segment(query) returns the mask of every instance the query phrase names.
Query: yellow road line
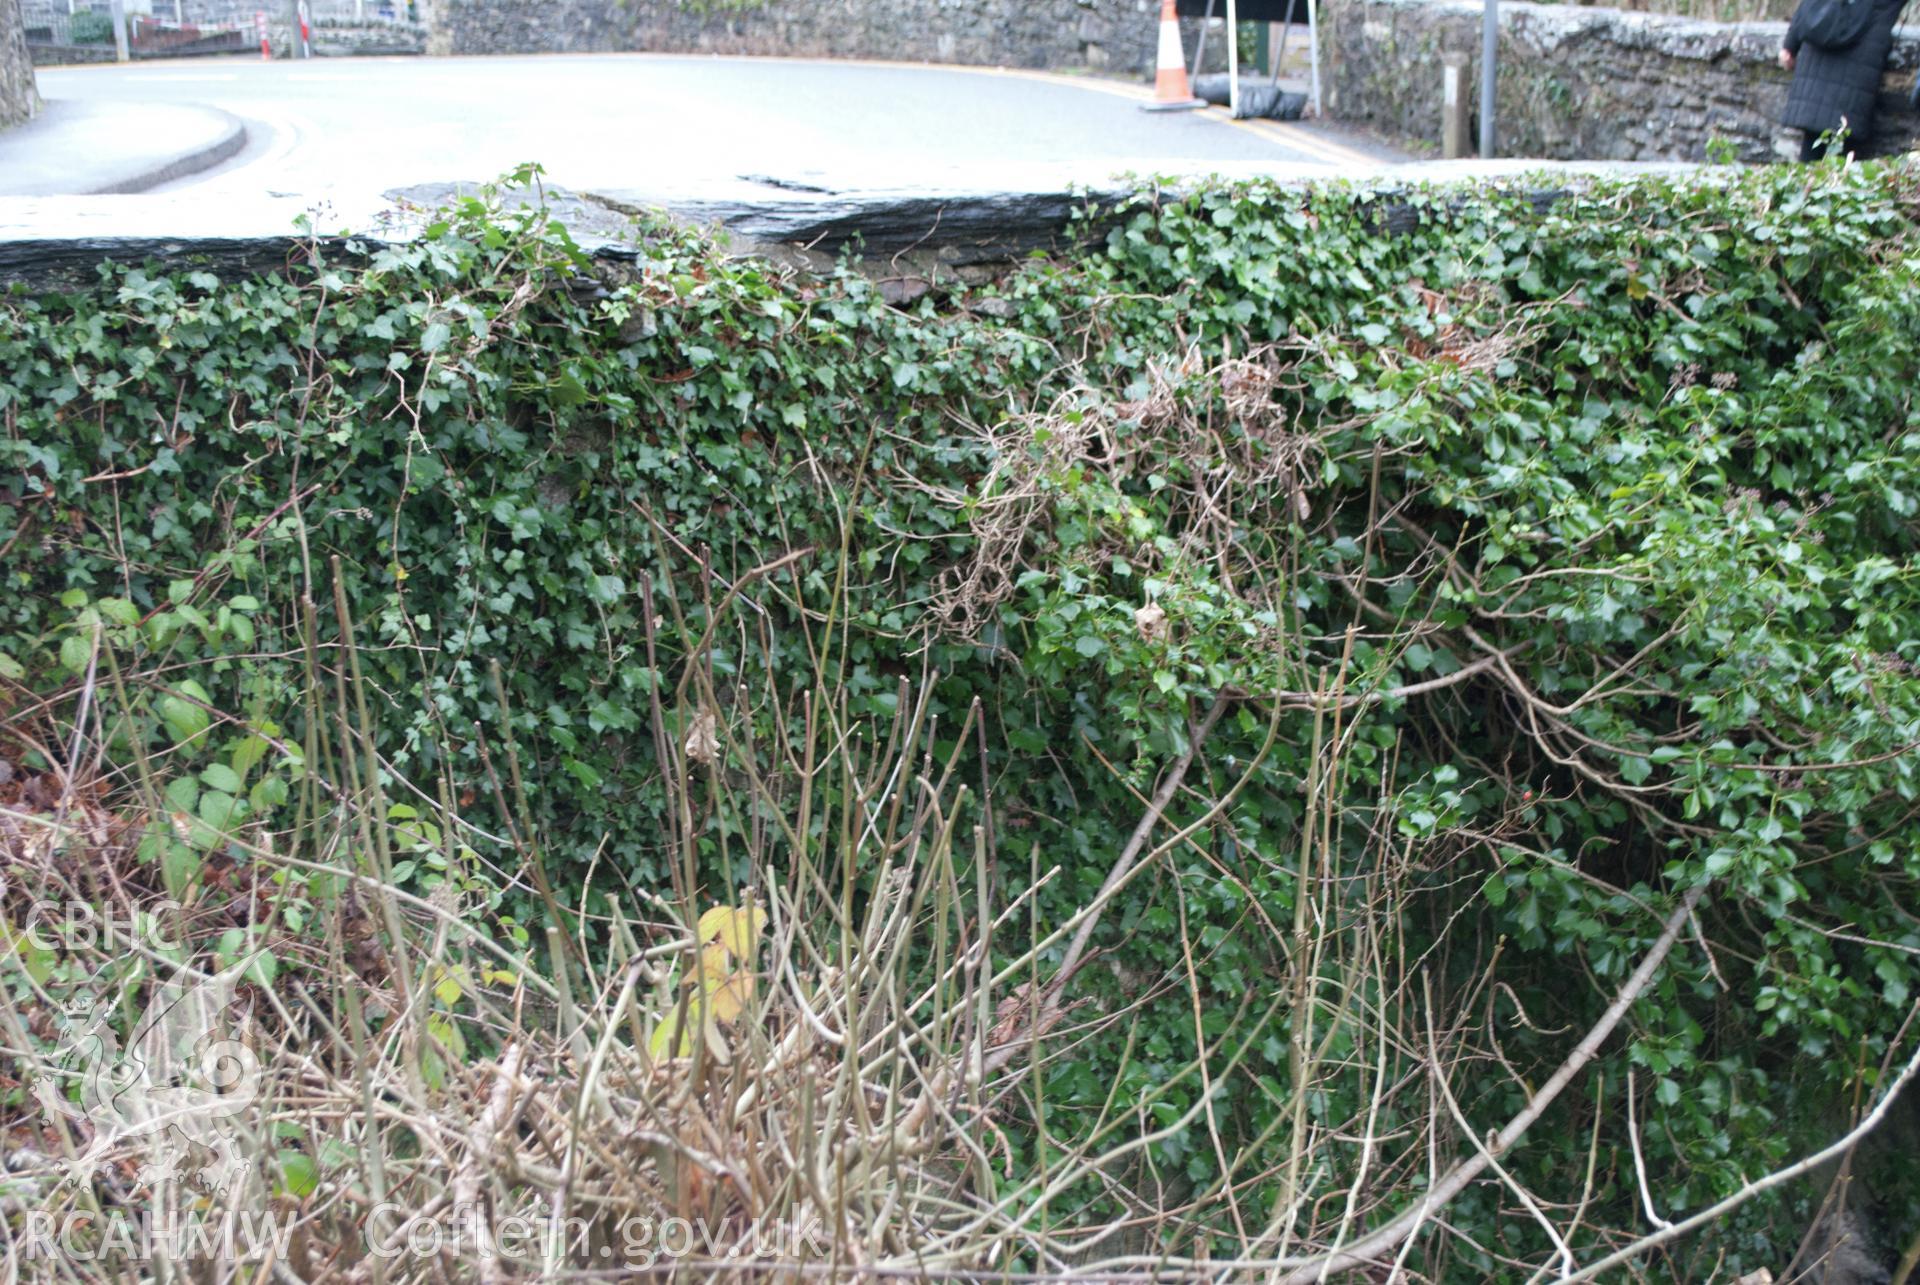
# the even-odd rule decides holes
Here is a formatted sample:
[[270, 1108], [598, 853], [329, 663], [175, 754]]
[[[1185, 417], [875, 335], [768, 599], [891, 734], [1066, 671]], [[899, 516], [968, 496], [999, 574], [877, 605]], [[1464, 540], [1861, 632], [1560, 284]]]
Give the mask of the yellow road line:
[[1370, 168], [1378, 164], [1377, 158], [1342, 145], [1298, 125], [1290, 129], [1280, 123], [1268, 123], [1260, 132], [1288, 147], [1297, 148], [1323, 159], [1331, 164], [1347, 168], [1359, 167]]
[[[1091, 76], [1079, 76], [1033, 69], [893, 60], [843, 60], [773, 55], [767, 60], [822, 65], [856, 65], [944, 71], [1022, 79], [1094, 91], [1139, 102], [1152, 102], [1154, 92], [1148, 87]], [[1346, 166], [1378, 164], [1377, 158], [1327, 139], [1298, 124], [1257, 119], [1235, 120], [1224, 107], [1210, 106], [1198, 112], [1203, 119], [1249, 131], [1271, 142], [1333, 164]], [[660, 54], [660, 58], [684, 56]]]
[[[1097, 77], [1071, 75], [1030, 69], [886, 60], [838, 60], [773, 56], [773, 60], [828, 65], [851, 63], [892, 68], [926, 69], [1023, 79], [1095, 91], [1139, 102], [1153, 101], [1152, 89]], [[1203, 119], [1252, 132], [1268, 141], [1333, 164], [1370, 166], [1378, 163], [1378, 158], [1336, 142], [1295, 123], [1256, 119], [1235, 120], [1224, 107], [1210, 106], [1199, 112]]]
[[[895, 69], [931, 70], [1020, 79], [1088, 90], [1138, 102], [1152, 102], [1154, 92], [1148, 87], [1091, 75], [1075, 75], [1031, 69], [904, 60], [840, 59], [779, 55], [739, 55], [743, 58], [821, 66], [868, 66]], [[1338, 165], [1373, 165], [1379, 163], [1375, 156], [1347, 147], [1295, 123], [1255, 119], [1235, 121], [1224, 107], [1210, 106], [1198, 112], [1203, 119], [1252, 132], [1272, 142]], [[642, 57], [679, 58], [704, 56], [644, 51]]]
[[1137, 86], [1096, 77], [1075, 76], [1038, 70], [1010, 68], [931, 64], [908, 64], [937, 69], [1023, 79], [1089, 90], [1139, 102], [1152, 101], [1152, 91], [1144, 86]]
[[1215, 107], [1206, 111], [1209, 117], [1254, 133], [1287, 147], [1302, 151], [1331, 164], [1346, 166], [1372, 166], [1380, 163], [1378, 158], [1361, 151], [1347, 147], [1298, 123], [1260, 119], [1234, 120], [1227, 114], [1226, 109]]

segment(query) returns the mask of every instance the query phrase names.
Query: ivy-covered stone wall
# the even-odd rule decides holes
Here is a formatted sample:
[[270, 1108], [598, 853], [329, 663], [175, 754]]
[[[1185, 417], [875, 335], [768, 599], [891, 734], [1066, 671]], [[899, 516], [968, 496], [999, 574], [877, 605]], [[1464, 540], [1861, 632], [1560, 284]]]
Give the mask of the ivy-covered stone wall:
[[21, 123], [36, 114], [39, 104], [32, 68], [27, 49], [20, 7], [16, 0], [0, 0], [0, 128]]
[[[1543, 158], [1702, 161], [1721, 157], [1720, 139], [1742, 160], [1759, 161], [1798, 154], [1799, 134], [1778, 127], [1790, 77], [1774, 64], [1786, 26], [1778, 22], [1724, 23], [1616, 10], [1502, 0], [1497, 122], [1501, 154]], [[1323, 9], [1329, 108], [1336, 116], [1437, 148], [1441, 139], [1443, 58], [1454, 53], [1467, 58], [1470, 92], [1476, 101], [1482, 14], [1481, 0], [1342, 0]], [[1920, 30], [1900, 32], [1882, 90], [1879, 127], [1870, 152], [1906, 152], [1920, 133], [1920, 121], [1907, 106], [1907, 92], [1920, 59]]]
[[434, 6], [432, 51], [469, 54], [634, 50], [891, 59], [1034, 68], [1100, 68], [1151, 70], [1156, 44], [1155, 6], [1144, 0], [772, 0], [754, 4], [691, 4], [681, 0], [443, 0]]
[[[781, 914], [808, 881], [858, 907], [839, 922], [931, 925], [866, 971], [932, 1010], [948, 977], [961, 1050], [1038, 1046], [1055, 1002], [1075, 1005], [996, 1122], [992, 1201], [1023, 1212], [1053, 1190], [1062, 1243], [1177, 1199], [1181, 1225], [1142, 1252], [1232, 1254], [1236, 1210], [1298, 1207], [1292, 1253], [1404, 1251], [1407, 1273], [1432, 1281], [1515, 1280], [1597, 1262], [1650, 1227], [1636, 1174], [1674, 1218], [1737, 1204], [1647, 1270], [1675, 1283], [1782, 1275], [1827, 1184], [1754, 1185], [1835, 1137], [1913, 1055], [1920, 842], [1920, 579], [1912, 560], [1920, 462], [1920, 167], [1823, 164], [1580, 184], [1544, 203], [1526, 185], [1418, 190], [1246, 183], [1142, 192], [1094, 244], [897, 306], [851, 270], [803, 276], [651, 215], [629, 225], [626, 262], [590, 264], [537, 206], [462, 194], [407, 243], [243, 242], [275, 269], [223, 275], [97, 237], [81, 288], [0, 295], [0, 755], [57, 782], [61, 735], [21, 730], [102, 692], [101, 788], [136, 800], [109, 872], [228, 917], [314, 994], [394, 992], [364, 887], [396, 885], [442, 942], [456, 920], [516, 951], [571, 906], [583, 932], [670, 939], [674, 902], [758, 890]], [[1920, 1237], [1920, 1147], [1904, 1114], [1853, 1153], [1845, 1244], [1901, 1247]], [[436, 1104], [481, 1083], [512, 1030], [472, 990], [432, 1011], [472, 1051]], [[1025, 1037], [966, 1028], [966, 991], [1030, 975], [1049, 997]], [[397, 827], [389, 880], [318, 818], [353, 795]], [[458, 846], [424, 830], [411, 793], [460, 801]], [[927, 918], [971, 897], [1002, 925], [964, 938]], [[916, 863], [940, 834], [959, 852], [924, 899]], [[1474, 1173], [1489, 1135], [1521, 1203]], [[888, 801], [890, 760], [928, 785], [905, 808]], [[46, 842], [6, 871], [73, 867]]]

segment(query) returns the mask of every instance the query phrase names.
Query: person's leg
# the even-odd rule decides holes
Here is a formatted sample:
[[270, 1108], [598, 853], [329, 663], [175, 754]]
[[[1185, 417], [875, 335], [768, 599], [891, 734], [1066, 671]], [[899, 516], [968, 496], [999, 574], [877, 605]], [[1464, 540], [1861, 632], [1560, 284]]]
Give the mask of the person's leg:
[[1820, 159], [1819, 136], [1814, 130], [1803, 130], [1802, 135], [1799, 160], [1803, 163], [1809, 163]]

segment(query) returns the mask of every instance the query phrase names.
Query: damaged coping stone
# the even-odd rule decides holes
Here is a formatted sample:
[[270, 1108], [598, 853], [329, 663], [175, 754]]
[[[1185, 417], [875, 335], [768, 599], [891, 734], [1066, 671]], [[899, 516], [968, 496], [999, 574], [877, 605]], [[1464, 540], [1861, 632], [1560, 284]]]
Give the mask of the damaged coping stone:
[[[1097, 189], [967, 192], [820, 192], [703, 199], [632, 192], [576, 193], [554, 188], [508, 194], [508, 207], [543, 200], [586, 251], [609, 263], [631, 262], [643, 252], [633, 216], [657, 208], [725, 234], [734, 253], [759, 254], [817, 269], [845, 253], [860, 261], [890, 299], [906, 303], [940, 280], [972, 281], [1038, 251], [1066, 249], [1070, 234], [1091, 241], [1104, 236], [1137, 192], [1175, 194], [1198, 179], [1169, 184], [1117, 181]], [[90, 286], [103, 262], [152, 263], [164, 271], [207, 271], [226, 278], [283, 271], [309, 259], [316, 245], [335, 255], [407, 242], [420, 234], [436, 205], [476, 189], [467, 184], [437, 184], [319, 206], [295, 197], [240, 199], [184, 193], [103, 201], [73, 197], [0, 199], [0, 285], [54, 290]], [[1417, 225], [1430, 202], [1409, 199], [1414, 191], [1438, 180], [1446, 185], [1443, 205], [1470, 201], [1485, 182], [1522, 183], [1541, 209], [1589, 174], [1682, 170], [1691, 167], [1466, 162], [1383, 168], [1364, 180], [1377, 191], [1381, 234], [1392, 235]], [[1302, 184], [1327, 181], [1323, 171], [1312, 175], [1232, 175], [1228, 178], [1269, 177]]]

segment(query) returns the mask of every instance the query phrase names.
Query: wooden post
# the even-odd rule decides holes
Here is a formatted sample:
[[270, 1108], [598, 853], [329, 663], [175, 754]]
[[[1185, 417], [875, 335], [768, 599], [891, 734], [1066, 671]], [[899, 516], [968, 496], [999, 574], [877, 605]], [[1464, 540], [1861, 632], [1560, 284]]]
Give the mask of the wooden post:
[[1443, 157], [1447, 159], [1456, 159], [1466, 156], [1469, 150], [1471, 113], [1467, 82], [1468, 59], [1463, 53], [1449, 52], [1443, 56], [1443, 84], [1441, 129]]

